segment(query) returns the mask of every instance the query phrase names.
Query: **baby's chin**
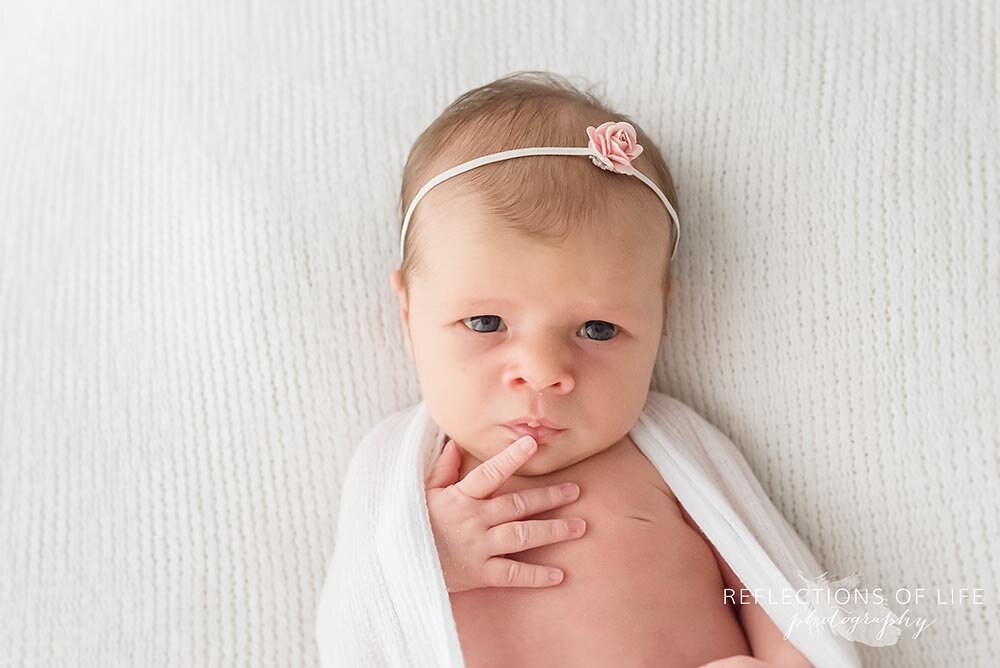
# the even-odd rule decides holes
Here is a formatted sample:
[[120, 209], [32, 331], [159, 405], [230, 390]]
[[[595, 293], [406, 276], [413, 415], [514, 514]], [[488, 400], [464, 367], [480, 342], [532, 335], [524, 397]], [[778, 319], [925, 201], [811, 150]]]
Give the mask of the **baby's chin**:
[[515, 475], [522, 477], [537, 477], [555, 473], [570, 466], [572, 462], [559, 460], [552, 458], [536, 452], [532, 459], [520, 467]]

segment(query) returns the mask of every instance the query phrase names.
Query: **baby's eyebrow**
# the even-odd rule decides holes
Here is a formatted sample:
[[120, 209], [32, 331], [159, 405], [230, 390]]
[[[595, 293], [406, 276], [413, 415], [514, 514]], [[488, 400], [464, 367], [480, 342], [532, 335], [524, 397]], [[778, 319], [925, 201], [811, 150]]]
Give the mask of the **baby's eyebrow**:
[[515, 304], [514, 300], [500, 299], [477, 299], [469, 298], [467, 299], [462, 299], [457, 301], [457, 305], [461, 307], [468, 307], [485, 306], [500, 305], [507, 306]]
[[[581, 310], [585, 309], [597, 312], [631, 315], [639, 315], [642, 311], [637, 306], [627, 302], [598, 305], [579, 303], [575, 307]], [[515, 300], [504, 299], [500, 298], [484, 299], [467, 298], [458, 300], [455, 305], [460, 309], [480, 308], [494, 306], [513, 307], [517, 308], [518, 304]]]

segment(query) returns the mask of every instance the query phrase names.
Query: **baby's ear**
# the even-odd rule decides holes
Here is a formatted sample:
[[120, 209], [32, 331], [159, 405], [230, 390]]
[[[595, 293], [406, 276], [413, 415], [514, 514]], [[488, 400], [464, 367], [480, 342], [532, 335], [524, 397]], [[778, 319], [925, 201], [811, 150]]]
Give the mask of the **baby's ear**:
[[404, 329], [408, 355], [413, 359], [413, 355], [409, 329], [409, 315], [407, 289], [403, 282], [401, 272], [398, 268], [391, 271], [390, 276], [390, 281], [393, 289], [396, 293], [399, 305], [401, 319]]
[[399, 269], [393, 269], [390, 274], [390, 280], [392, 288], [396, 294], [399, 305], [401, 318], [404, 325], [408, 325], [408, 309], [407, 290], [402, 280], [402, 276]]
[[671, 292], [674, 282], [674, 278], [671, 276], [668, 280], [664, 293], [663, 304], [663, 316], [661, 325], [662, 329], [662, 334], [664, 337], [667, 333], [667, 321], [671, 305], [670, 298]]

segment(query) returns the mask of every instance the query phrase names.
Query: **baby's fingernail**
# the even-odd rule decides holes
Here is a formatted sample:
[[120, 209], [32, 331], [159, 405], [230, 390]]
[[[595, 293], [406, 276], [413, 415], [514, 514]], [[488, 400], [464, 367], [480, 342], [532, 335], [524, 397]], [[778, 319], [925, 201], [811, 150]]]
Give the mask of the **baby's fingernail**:
[[524, 452], [529, 452], [533, 450], [535, 446], [535, 440], [530, 436], [525, 436], [520, 439], [520, 449]]
[[556, 582], [560, 582], [563, 577], [563, 573], [557, 569], [550, 571], [548, 576], [550, 581]]

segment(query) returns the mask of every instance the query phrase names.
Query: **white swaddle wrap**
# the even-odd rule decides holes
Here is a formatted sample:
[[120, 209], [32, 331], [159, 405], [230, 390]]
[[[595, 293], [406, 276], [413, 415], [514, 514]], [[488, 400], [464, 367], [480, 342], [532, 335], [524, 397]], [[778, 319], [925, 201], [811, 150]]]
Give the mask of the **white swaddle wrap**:
[[[444, 432], [432, 421], [423, 402], [388, 416], [366, 435], [352, 459], [343, 490], [335, 545], [317, 611], [316, 632], [322, 668], [404, 666], [435, 668], [464, 666], [458, 635], [429, 520], [424, 493], [425, 478], [444, 445]], [[686, 511], [748, 589], [760, 595], [759, 603], [783, 633], [792, 628], [789, 639], [817, 668], [862, 666], [855, 645], [824, 626], [792, 625], [794, 615], [803, 620], [811, 609], [794, 597], [781, 594], [809, 585], [798, 574], [814, 578], [824, 572], [809, 550], [770, 501], [734, 443], [687, 405], [662, 393], [651, 392], [630, 434], [633, 442], [660, 473]]]

